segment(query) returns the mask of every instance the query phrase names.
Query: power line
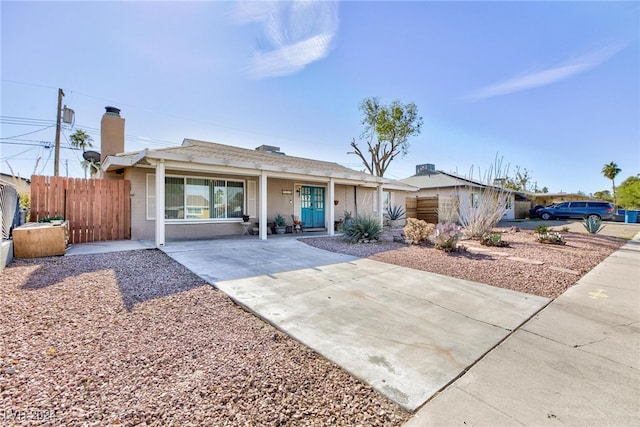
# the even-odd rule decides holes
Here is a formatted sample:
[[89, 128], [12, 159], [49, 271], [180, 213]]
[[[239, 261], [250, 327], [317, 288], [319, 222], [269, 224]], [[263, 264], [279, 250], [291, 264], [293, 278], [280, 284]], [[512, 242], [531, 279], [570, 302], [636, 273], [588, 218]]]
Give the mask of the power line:
[[[27, 141], [31, 143], [19, 142], [14, 142], [0, 141], [0, 145], [11, 145], [34, 146], [40, 146], [48, 149], [53, 147], [54, 142], [50, 141], [26, 140], [18, 140], [21, 141]], [[70, 146], [68, 147], [62, 147], [60, 148], [77, 151], [81, 149]], [[0, 138], [1, 140], [5, 138]]]
[[4, 161], [13, 159], [25, 153], [34, 149], [35, 148], [29, 148], [19, 153], [12, 155], [6, 157], [0, 158], [0, 161]]
[[47, 126], [41, 129], [36, 130], [29, 132], [17, 135], [11, 137], [1, 138], [4, 139], [12, 139], [28, 135], [43, 131], [56, 125], [49, 125], [51, 126]]

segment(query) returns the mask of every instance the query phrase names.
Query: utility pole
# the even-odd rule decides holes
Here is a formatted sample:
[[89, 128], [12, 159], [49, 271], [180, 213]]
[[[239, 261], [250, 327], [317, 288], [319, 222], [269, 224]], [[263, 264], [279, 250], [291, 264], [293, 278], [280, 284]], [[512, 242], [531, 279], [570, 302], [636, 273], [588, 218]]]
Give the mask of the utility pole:
[[62, 98], [65, 96], [63, 91], [60, 87], [58, 90], [58, 97], [56, 117], [56, 126], [55, 149], [54, 176], [59, 176], [59, 169], [60, 147], [60, 138], [61, 124], [62, 102]]

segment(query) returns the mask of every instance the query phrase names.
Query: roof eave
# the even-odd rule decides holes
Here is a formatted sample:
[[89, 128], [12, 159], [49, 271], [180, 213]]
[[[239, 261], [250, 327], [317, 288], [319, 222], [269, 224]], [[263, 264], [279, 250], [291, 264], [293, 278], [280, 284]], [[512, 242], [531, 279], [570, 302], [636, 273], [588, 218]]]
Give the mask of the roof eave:
[[101, 169], [106, 172], [113, 171], [121, 169], [125, 167], [131, 167], [135, 165], [147, 156], [149, 150], [145, 148], [143, 151], [138, 152], [134, 155], [129, 157], [115, 156], [107, 156], [101, 165]]
[[[380, 177], [361, 174], [355, 171], [352, 173], [347, 171], [343, 172], [337, 171], [297, 168], [258, 163], [259, 162], [246, 162], [231, 160], [181, 154], [171, 153], [159, 151], [148, 151], [144, 157], [149, 159], [201, 164], [206, 165], [221, 166], [249, 170], [254, 170], [274, 173], [293, 174], [329, 178], [333, 178], [337, 180], [362, 181], [378, 185], [383, 185], [389, 182], [388, 180]], [[134, 166], [132, 164], [126, 166]]]

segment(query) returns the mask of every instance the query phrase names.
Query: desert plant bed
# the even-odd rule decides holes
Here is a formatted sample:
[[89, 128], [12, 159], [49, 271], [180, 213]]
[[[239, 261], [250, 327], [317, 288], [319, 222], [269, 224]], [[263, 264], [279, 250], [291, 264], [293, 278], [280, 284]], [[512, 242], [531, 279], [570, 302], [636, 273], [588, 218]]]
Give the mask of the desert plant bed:
[[121, 425], [260, 426], [333, 425], [400, 426], [409, 418], [408, 413], [318, 354], [235, 305], [230, 299], [160, 251], [142, 250], [121, 253], [14, 260], [0, 275], [0, 409], [8, 425]]
[[473, 240], [462, 240], [458, 243], [467, 246], [485, 248], [482, 252], [470, 251], [449, 254], [436, 249], [431, 245], [409, 245], [393, 242], [382, 242], [378, 244], [360, 245], [349, 244], [338, 238], [318, 238], [301, 240], [306, 243], [324, 249], [417, 269], [551, 298], [556, 298], [604, 259], [626, 242], [622, 239], [598, 235], [578, 233], [561, 233], [566, 243], [562, 245], [550, 245], [537, 242], [531, 230], [512, 232], [507, 229], [497, 229], [493, 231], [502, 232], [502, 240], [509, 243], [509, 247], [488, 248]]

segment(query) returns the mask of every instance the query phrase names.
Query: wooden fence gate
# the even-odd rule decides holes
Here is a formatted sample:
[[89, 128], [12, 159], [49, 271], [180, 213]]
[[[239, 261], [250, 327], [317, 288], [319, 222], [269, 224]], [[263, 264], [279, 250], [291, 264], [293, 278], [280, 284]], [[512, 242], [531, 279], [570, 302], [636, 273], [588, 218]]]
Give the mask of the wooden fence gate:
[[31, 181], [30, 220], [35, 222], [42, 218], [60, 216], [69, 222], [69, 243], [82, 243], [102, 241], [131, 239], [131, 207], [130, 196], [131, 182], [126, 180], [82, 179], [33, 175]]
[[426, 221], [428, 223], [438, 224], [438, 213], [439, 201], [438, 197], [408, 197], [406, 200], [406, 216], [409, 218], [415, 218]]

